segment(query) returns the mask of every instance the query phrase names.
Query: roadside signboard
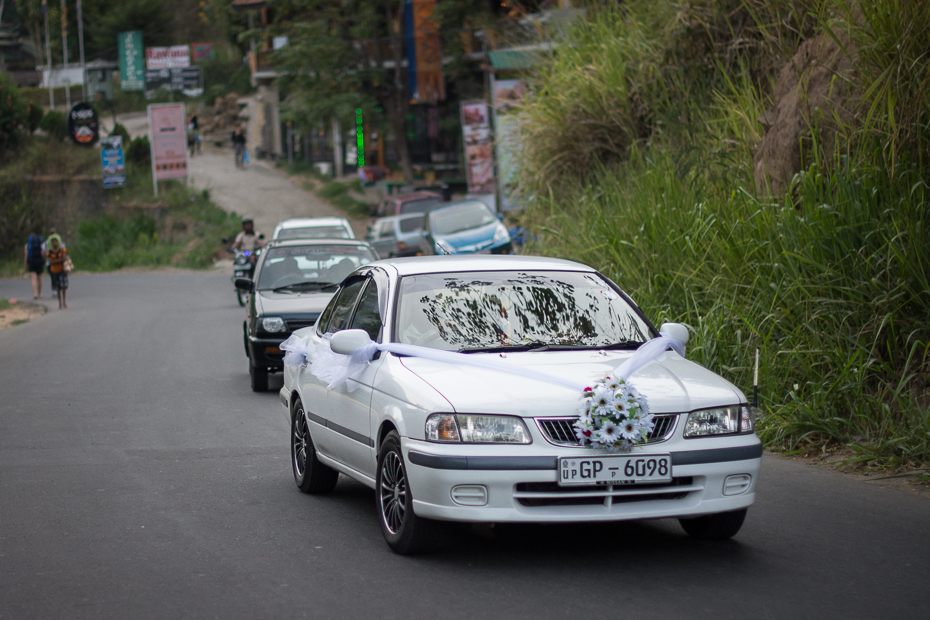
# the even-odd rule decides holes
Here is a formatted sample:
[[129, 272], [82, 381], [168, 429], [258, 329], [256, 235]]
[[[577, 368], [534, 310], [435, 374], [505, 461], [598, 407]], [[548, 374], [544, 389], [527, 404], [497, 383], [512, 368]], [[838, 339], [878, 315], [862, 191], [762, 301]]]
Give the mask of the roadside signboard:
[[179, 45], [181, 46], [161, 47], [149, 47], [145, 49], [146, 69], [151, 70], [190, 67], [190, 51], [188, 45]]
[[202, 95], [204, 91], [203, 84], [203, 75], [201, 66], [194, 67], [147, 70], [145, 74], [145, 99], [152, 99], [156, 97], [158, 89], [165, 89], [169, 91], [178, 91], [189, 97], [194, 97]]
[[124, 187], [126, 180], [125, 165], [122, 141], [122, 136], [117, 135], [100, 139], [103, 179], [103, 185], [105, 189]]
[[461, 122], [463, 130], [463, 140], [465, 151], [467, 186], [469, 194], [486, 194], [495, 192], [494, 175], [494, 167], [488, 105], [482, 100], [461, 101]]
[[193, 62], [211, 61], [215, 60], [215, 51], [213, 43], [206, 42], [206, 43], [192, 43], [193, 55]]
[[48, 69], [42, 69], [42, 74], [40, 86], [44, 88], [52, 87], [56, 88], [82, 84], [84, 80], [84, 70], [79, 67], [70, 67], [66, 68], [61, 67], [50, 70]]
[[118, 36], [119, 52], [120, 80], [120, 87], [122, 91], [140, 91], [144, 89], [144, 72], [142, 31], [120, 32]]
[[83, 146], [91, 146], [98, 140], [99, 134], [99, 127], [97, 113], [89, 103], [81, 102], [74, 105], [69, 112], [67, 119], [67, 125], [68, 133], [74, 142]]
[[149, 125], [154, 192], [158, 194], [158, 180], [188, 178], [189, 174], [185, 107], [183, 103], [166, 103], [147, 105]]

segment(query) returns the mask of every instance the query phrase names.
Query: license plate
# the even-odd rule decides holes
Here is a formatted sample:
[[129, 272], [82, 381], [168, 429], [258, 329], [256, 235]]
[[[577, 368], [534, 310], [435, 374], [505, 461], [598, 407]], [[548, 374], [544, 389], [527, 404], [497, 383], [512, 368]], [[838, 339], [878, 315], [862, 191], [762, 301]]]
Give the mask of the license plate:
[[584, 485], [612, 485], [671, 482], [671, 460], [669, 454], [651, 454], [645, 455], [559, 458], [559, 486]]

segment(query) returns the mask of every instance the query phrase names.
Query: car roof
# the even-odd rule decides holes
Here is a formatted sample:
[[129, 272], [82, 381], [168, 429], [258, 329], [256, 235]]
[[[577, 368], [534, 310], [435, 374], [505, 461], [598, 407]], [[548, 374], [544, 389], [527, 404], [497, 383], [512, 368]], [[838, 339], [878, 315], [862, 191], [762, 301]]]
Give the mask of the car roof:
[[442, 199], [442, 195], [436, 192], [421, 190], [419, 191], [411, 192], [389, 197], [389, 199], [399, 202], [403, 202], [427, 198], [437, 198]]
[[361, 245], [371, 249], [370, 245], [362, 240], [354, 239], [330, 238], [298, 238], [294, 239], [286, 239], [282, 240], [278, 239], [272, 241], [265, 247], [270, 248], [317, 245], [335, 246], [336, 245], [357, 246]]
[[277, 227], [282, 229], [291, 228], [299, 228], [321, 226], [329, 226], [348, 225], [348, 221], [344, 218], [332, 217], [317, 217], [313, 218], [293, 218], [285, 220], [279, 223]]
[[417, 218], [421, 218], [425, 217], [426, 213], [418, 212], [416, 213], [412, 213], [382, 217], [377, 219], [374, 223], [379, 223], [385, 221], [399, 221], [409, 219]]
[[494, 255], [443, 255], [380, 260], [370, 264], [387, 268], [393, 268], [399, 276], [478, 271], [508, 271], [517, 270], [540, 271], [562, 271], [595, 272], [594, 268], [577, 262], [540, 256]]

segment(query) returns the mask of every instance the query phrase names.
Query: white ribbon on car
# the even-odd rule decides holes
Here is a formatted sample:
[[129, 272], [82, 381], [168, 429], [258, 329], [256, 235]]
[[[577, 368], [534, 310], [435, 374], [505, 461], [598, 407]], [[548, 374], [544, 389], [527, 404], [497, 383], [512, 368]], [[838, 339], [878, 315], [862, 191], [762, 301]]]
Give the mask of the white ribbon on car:
[[[331, 390], [350, 381], [348, 391], [354, 391], [358, 385], [354, 378], [363, 371], [378, 351], [462, 366], [468, 366], [498, 372], [504, 372], [582, 392], [590, 386], [557, 375], [512, 364], [499, 359], [484, 357], [477, 357], [473, 354], [441, 350], [415, 345], [395, 343], [377, 343], [373, 341], [348, 355], [336, 353], [330, 347], [331, 334], [325, 334], [317, 346], [310, 348], [310, 336], [303, 338], [292, 335], [279, 346], [285, 351], [284, 364], [295, 369], [309, 361], [309, 371]], [[615, 370], [613, 376], [626, 380], [639, 369], [660, 357], [670, 348], [683, 357], [685, 353], [685, 343], [669, 336], [663, 334], [641, 345], [634, 354]]]

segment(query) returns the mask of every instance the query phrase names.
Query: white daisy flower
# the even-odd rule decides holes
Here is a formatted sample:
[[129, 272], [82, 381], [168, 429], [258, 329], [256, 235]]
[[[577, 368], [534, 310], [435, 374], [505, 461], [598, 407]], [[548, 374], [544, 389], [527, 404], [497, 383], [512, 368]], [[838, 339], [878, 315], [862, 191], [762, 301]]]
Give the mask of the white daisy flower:
[[606, 420], [597, 432], [597, 437], [600, 442], [606, 445], [613, 445], [620, 437], [621, 428], [611, 420]]
[[627, 419], [619, 428], [619, 435], [624, 439], [631, 441], [631, 442], [641, 438], [641, 434], [640, 429], [637, 424], [633, 419]]
[[631, 410], [630, 403], [626, 399], [620, 398], [618, 399], [614, 399], [612, 408], [614, 413], [622, 420], [630, 416]]
[[621, 379], [609, 376], [606, 376], [603, 382], [607, 388], [613, 391], [617, 391], [623, 383]]
[[655, 416], [651, 414], [647, 414], [636, 417], [636, 422], [642, 431], [647, 434], [654, 430], [655, 422]]

